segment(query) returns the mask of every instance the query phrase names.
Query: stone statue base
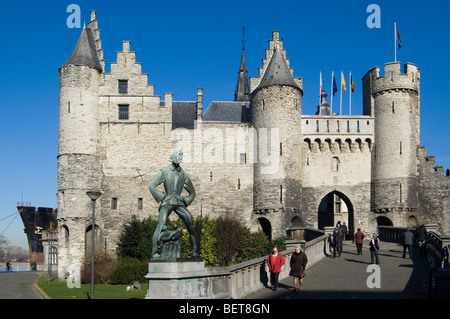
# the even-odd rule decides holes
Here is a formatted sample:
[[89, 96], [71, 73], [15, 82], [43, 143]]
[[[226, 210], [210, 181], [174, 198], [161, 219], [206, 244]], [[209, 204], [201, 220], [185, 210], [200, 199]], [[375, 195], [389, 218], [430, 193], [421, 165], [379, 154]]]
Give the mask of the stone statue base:
[[209, 279], [205, 269], [204, 262], [197, 259], [180, 259], [180, 261], [165, 261], [161, 257], [156, 259], [151, 259], [148, 265], [148, 273], [145, 277], [148, 281], [148, 289], [146, 299], [177, 299], [210, 298], [208, 291]]

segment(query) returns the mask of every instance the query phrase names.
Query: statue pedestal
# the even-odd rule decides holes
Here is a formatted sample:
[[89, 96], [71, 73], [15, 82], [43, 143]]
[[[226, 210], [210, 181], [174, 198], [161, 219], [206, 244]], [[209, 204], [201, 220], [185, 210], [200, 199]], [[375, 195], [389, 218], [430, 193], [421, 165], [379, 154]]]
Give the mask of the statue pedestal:
[[148, 273], [145, 277], [148, 281], [148, 289], [146, 299], [161, 299], [208, 298], [208, 276], [205, 270], [204, 262], [196, 260], [190, 261], [188, 258], [186, 261], [182, 259], [178, 261], [153, 260], [148, 263]]

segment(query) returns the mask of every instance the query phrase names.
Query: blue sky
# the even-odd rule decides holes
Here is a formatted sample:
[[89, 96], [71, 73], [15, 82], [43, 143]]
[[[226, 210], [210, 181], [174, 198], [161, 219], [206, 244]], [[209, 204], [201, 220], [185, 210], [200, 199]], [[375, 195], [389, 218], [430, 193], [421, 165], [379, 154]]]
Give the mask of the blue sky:
[[[450, 167], [449, 111], [450, 53], [449, 1], [398, 0], [394, 1], [368, 0], [317, 1], [287, 0], [271, 1], [178, 1], [82, 1], [72, 0], [67, 1], [19, 1], [2, 3], [0, 18], [2, 49], [0, 53], [0, 115], [2, 119], [0, 147], [0, 230], [13, 245], [27, 247], [21, 219], [4, 218], [16, 212], [16, 203], [22, 199], [37, 207], [56, 207], [57, 178], [56, 163], [58, 135], [58, 99], [59, 81], [58, 68], [69, 57], [81, 30], [67, 27], [66, 21], [71, 13], [66, 11], [69, 4], [77, 4], [81, 9], [81, 21], [90, 21], [90, 9], [96, 9], [108, 73], [110, 62], [116, 61], [116, 51], [120, 51], [124, 40], [131, 40], [131, 50], [138, 52], [136, 60], [142, 63], [142, 71], [149, 74], [149, 84], [155, 84], [155, 94], [163, 96], [165, 92], [173, 92], [173, 100], [196, 100], [197, 87], [203, 87], [205, 108], [213, 100], [233, 100], [242, 44], [242, 26], [246, 27], [246, 59], [249, 76], [256, 76], [273, 30], [279, 31], [296, 77], [304, 77], [303, 114], [314, 114], [318, 103], [319, 72], [323, 72], [324, 87], [329, 92], [331, 72], [353, 74], [356, 90], [352, 97], [352, 115], [362, 114], [362, 88], [360, 80], [370, 68], [394, 61], [394, 19], [402, 36], [402, 48], [397, 51], [397, 61], [416, 63], [421, 70], [421, 144], [427, 146], [427, 154], [436, 156], [436, 163], [446, 169]], [[370, 14], [366, 9], [371, 3], [380, 6], [381, 28], [368, 28], [366, 21]], [[348, 93], [344, 93], [343, 113], [348, 115]], [[333, 104], [338, 105], [336, 95]]]

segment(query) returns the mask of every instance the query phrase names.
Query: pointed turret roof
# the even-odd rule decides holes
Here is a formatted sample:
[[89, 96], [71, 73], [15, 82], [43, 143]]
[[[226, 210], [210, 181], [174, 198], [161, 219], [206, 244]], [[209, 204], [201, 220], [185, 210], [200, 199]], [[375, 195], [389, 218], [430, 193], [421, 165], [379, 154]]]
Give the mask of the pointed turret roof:
[[298, 85], [296, 84], [283, 55], [280, 48], [276, 47], [270, 60], [269, 64], [266, 69], [263, 77], [260, 83], [257, 88], [258, 89], [269, 86], [274, 85], [282, 85], [291, 86], [300, 89]]
[[235, 92], [235, 101], [249, 101], [250, 99], [250, 90], [249, 86], [248, 75], [245, 61], [245, 57], [244, 48], [243, 48], [241, 56], [241, 60], [239, 69], [238, 74], [238, 79]]
[[98, 57], [96, 46], [92, 29], [84, 26], [79, 37], [70, 57], [63, 65], [68, 65], [72, 64], [77, 65], [86, 65], [95, 68], [101, 72], [102, 71], [102, 67]]

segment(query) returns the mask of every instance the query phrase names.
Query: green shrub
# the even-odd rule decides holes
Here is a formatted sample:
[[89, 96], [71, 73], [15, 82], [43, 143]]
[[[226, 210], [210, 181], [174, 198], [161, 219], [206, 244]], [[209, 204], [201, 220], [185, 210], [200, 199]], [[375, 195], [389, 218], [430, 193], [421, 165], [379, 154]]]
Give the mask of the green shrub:
[[135, 258], [131, 257], [119, 257], [117, 261], [116, 267], [112, 270], [108, 278], [109, 283], [114, 285], [121, 284], [132, 284], [135, 280], [140, 282], [144, 281], [144, 277], [148, 271], [148, 261], [141, 261]]

